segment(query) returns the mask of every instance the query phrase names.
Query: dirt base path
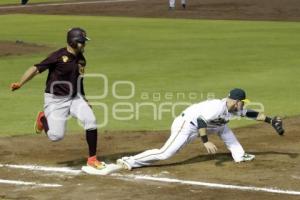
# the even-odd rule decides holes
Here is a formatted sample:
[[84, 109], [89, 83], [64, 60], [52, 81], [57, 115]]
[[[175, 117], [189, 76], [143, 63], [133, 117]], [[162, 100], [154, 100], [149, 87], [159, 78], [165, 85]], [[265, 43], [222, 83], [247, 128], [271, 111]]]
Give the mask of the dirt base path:
[[[215, 0], [189, 0], [188, 3], [187, 9], [181, 8], [180, 1], [177, 1], [177, 6], [175, 11], [168, 11], [168, 0], [133, 0], [127, 1], [121, 0], [81, 0], [79, 1], [73, 1], [77, 4], [72, 4], [68, 1], [63, 4], [55, 3], [55, 5], [51, 5], [47, 4], [43, 5], [29, 4], [26, 6], [0, 7], [0, 14], [15, 13], [28, 13], [51, 14], [80, 15], [122, 16], [141, 17], [185, 18], [200, 19], [231, 19], [254, 20], [270, 20], [293, 21], [299, 21], [300, 17], [300, 0]], [[84, 2], [82, 3], [78, 4], [78, 2]]]
[[[43, 135], [5, 137], [0, 139], [0, 179], [9, 180], [16, 180], [29, 182], [59, 184], [63, 186], [54, 188], [0, 184], [0, 198], [7, 199], [101, 199], [105, 198], [112, 199], [152, 199], [156, 198], [163, 199], [199, 199], [199, 195], [204, 199], [219, 198], [225, 200], [234, 198], [239, 199], [300, 199], [300, 196], [262, 192], [243, 191], [232, 189], [216, 189], [193, 185], [185, 185], [177, 183], [170, 184], [158, 181], [137, 180], [126, 176], [135, 175], [135, 176], [144, 175], [162, 178], [162, 177], [182, 180], [199, 181], [245, 186], [251, 186], [300, 191], [300, 159], [299, 155], [300, 149], [299, 143], [300, 139], [300, 133], [298, 129], [300, 118], [292, 118], [284, 121], [286, 127], [286, 136], [280, 137], [266, 124], [261, 124], [245, 128], [236, 129], [235, 132], [246, 151], [256, 155], [256, 161], [237, 164], [233, 162], [230, 155], [219, 138], [213, 135], [209, 138], [220, 148], [218, 154], [214, 157], [207, 155], [200, 141], [196, 141], [188, 146], [171, 159], [160, 163], [152, 167], [137, 169], [130, 172], [124, 171], [120, 173], [121, 177], [109, 176], [93, 176], [82, 174], [77, 175], [60, 173], [44, 172], [10, 168], [2, 166], [1, 164], [50, 166], [55, 167], [71, 167], [75, 170], [79, 170], [85, 163], [87, 151], [84, 134], [68, 134], [63, 141], [56, 143], [51, 142]], [[111, 132], [100, 134], [100, 148], [98, 154], [101, 159], [107, 162], [112, 162], [125, 155], [132, 155], [147, 149], [161, 147], [168, 137], [169, 133], [164, 131], [156, 132], [143, 132]]]

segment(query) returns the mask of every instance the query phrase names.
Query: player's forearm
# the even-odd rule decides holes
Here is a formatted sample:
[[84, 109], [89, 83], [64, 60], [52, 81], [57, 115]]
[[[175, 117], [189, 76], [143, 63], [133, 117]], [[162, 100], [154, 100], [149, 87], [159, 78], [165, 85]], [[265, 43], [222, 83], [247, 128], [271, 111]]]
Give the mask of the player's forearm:
[[259, 113], [256, 119], [258, 121], [265, 121], [267, 116], [265, 114], [261, 113]]
[[258, 112], [257, 114], [256, 121], [263, 121], [269, 123], [270, 123], [271, 117], [266, 116], [264, 113]]
[[19, 82], [20, 86], [22, 86], [27, 82], [33, 78], [33, 77], [39, 73], [38, 69], [36, 68], [38, 67], [33, 66], [29, 68], [24, 74], [21, 78]]
[[198, 128], [198, 132], [200, 139], [201, 137], [202, 142], [204, 143], [208, 142], [207, 131], [207, 129], [205, 128], [200, 128], [199, 130]]
[[256, 112], [256, 116], [255, 120], [258, 121], [263, 121], [270, 124], [272, 123], [272, 117], [270, 117], [261, 112], [251, 111], [252, 112]]
[[245, 116], [251, 119], [253, 119], [259, 121], [265, 121], [267, 117], [264, 113], [259, 112], [252, 110], [247, 110], [246, 114]]

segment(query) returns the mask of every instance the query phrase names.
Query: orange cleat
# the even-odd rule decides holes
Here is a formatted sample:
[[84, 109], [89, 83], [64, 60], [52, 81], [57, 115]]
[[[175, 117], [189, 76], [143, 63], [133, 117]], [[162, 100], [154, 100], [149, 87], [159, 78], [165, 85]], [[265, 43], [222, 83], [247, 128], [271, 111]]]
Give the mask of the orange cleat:
[[45, 112], [39, 112], [36, 119], [34, 126], [34, 127], [36, 134], [38, 134], [42, 133], [42, 132], [44, 129], [43, 125], [41, 121], [41, 118], [45, 116], [44, 113]]
[[93, 157], [89, 157], [87, 163], [87, 165], [93, 168], [100, 170], [100, 169], [104, 169], [106, 166], [104, 162], [101, 162], [97, 160], [96, 156], [91, 156]]

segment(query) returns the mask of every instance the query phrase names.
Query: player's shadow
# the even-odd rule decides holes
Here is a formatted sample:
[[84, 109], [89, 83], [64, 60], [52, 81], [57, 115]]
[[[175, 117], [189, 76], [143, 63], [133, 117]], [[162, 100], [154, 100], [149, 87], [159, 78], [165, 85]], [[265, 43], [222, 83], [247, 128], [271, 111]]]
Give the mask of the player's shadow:
[[[113, 154], [103, 155], [97, 156], [98, 159], [107, 163], [115, 163], [117, 159], [121, 158], [125, 156], [129, 156], [138, 154], [142, 152], [143, 151], [139, 151], [137, 152], [126, 152]], [[81, 166], [86, 164], [86, 158], [80, 158], [80, 159], [64, 161], [62, 162], [58, 162], [57, 164], [66, 166], [71, 167], [76, 167]]]
[[[200, 155], [181, 161], [173, 163], [163, 164], [155, 164], [147, 167], [162, 167], [171, 166], [184, 165], [203, 162], [210, 161], [214, 160], [216, 166], [222, 166], [227, 162], [233, 162], [233, 160], [230, 153], [217, 153], [219, 154], [211, 155]], [[124, 156], [137, 155], [135, 154], [141, 153], [140, 151], [138, 152], [126, 152], [113, 154], [105, 155], [98, 157], [99, 159], [108, 163], [115, 163], [116, 160]], [[300, 155], [297, 153], [291, 153], [272, 151], [269, 151], [265, 152], [248, 152], [257, 156], [260, 155], [284, 155], [288, 156], [293, 159], [297, 158]], [[74, 167], [81, 166], [86, 164], [86, 158], [83, 158], [79, 159], [60, 162], [56, 163], [58, 164], [70, 167]]]

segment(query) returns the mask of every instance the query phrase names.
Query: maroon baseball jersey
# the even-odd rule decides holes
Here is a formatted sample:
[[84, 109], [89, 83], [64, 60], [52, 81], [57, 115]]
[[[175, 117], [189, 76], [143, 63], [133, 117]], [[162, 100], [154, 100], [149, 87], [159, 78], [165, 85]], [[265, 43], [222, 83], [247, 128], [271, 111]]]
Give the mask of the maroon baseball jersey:
[[84, 73], [84, 68], [86, 64], [86, 61], [82, 53], [78, 54], [79, 55], [74, 55], [68, 52], [66, 48], [62, 48], [54, 52], [44, 60], [40, 63], [35, 65], [40, 73], [45, 72], [43, 71], [48, 70], [48, 75], [46, 83], [46, 87], [45, 92], [47, 93], [51, 93], [58, 96], [66, 96], [68, 95], [75, 96], [78, 92], [84, 95], [83, 84], [83, 79], [78, 77]]

